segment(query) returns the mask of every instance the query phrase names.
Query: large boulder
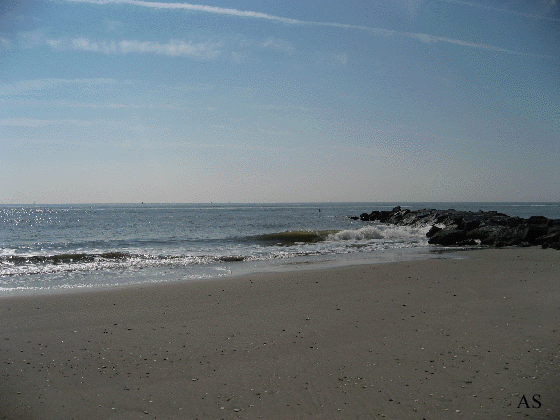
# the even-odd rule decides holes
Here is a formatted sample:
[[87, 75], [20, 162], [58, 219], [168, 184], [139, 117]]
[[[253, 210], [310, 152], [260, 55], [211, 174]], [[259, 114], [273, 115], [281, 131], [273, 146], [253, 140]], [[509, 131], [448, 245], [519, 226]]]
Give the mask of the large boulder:
[[548, 233], [549, 228], [545, 225], [539, 224], [530, 224], [523, 230], [523, 240], [524, 240], [530, 243], [540, 245], [543, 241], [539, 238], [546, 236]]
[[442, 230], [443, 229], [434, 225], [430, 228], [430, 230], [426, 233], [426, 237], [430, 238], [432, 237], [438, 232]]
[[543, 216], [532, 216], [527, 219], [527, 223], [533, 225], [547, 225], [549, 220], [549, 219]]
[[475, 241], [468, 238], [466, 230], [448, 229], [442, 229], [437, 231], [429, 238], [428, 243], [431, 244], [435, 244], [444, 246], [459, 245], [476, 245]]
[[541, 237], [537, 239], [539, 239], [543, 248], [551, 247], [555, 249], [555, 244], [556, 244], [560, 243], [560, 230], [555, 230], [557, 231], [549, 231], [549, 233], [548, 234]]

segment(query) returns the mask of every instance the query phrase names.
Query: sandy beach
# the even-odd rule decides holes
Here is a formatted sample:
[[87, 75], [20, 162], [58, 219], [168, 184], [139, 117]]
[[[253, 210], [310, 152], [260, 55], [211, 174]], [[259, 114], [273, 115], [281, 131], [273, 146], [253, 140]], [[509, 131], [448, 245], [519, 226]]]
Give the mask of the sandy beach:
[[560, 252], [551, 249], [523, 248], [461, 251], [448, 258], [271, 274], [254, 274], [236, 278], [153, 285], [53, 295], [0, 298], [0, 418], [5, 419], [327, 419], [522, 419], [560, 418]]

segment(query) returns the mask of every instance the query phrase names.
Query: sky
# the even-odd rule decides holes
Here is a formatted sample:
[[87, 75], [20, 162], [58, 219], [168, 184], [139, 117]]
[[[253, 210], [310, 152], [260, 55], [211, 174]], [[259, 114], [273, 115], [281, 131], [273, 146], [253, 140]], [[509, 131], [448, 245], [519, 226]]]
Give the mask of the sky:
[[240, 0], [153, 1], [135, 0], [1, 0], [0, 5], [0, 204], [63, 203], [205, 202], [560, 201], [560, 5], [558, 0], [308, 0], [304, 1]]

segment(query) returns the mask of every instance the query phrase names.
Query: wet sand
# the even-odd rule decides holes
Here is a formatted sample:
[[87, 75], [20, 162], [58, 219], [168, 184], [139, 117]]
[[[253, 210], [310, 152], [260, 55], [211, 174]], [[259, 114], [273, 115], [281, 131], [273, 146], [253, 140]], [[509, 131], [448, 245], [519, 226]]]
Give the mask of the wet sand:
[[560, 251], [532, 248], [457, 252], [464, 259], [448, 258], [274, 274], [255, 274], [236, 278], [153, 285], [55, 295], [0, 298], [0, 419], [209, 419], [232, 418], [255, 419], [519, 419], [560, 418]]

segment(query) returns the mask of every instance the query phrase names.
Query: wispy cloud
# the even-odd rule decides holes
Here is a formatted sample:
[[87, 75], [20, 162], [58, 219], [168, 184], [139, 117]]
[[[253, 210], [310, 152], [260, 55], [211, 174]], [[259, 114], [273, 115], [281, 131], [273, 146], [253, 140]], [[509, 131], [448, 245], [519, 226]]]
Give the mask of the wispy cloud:
[[348, 55], [345, 53], [326, 53], [316, 52], [314, 55], [315, 61], [316, 59], [317, 64], [324, 65], [339, 65], [345, 66], [348, 61]]
[[124, 25], [122, 22], [108, 19], [104, 19], [104, 24], [107, 32], [116, 32], [120, 31], [124, 29]]
[[171, 56], [190, 56], [210, 59], [215, 58], [221, 54], [222, 42], [218, 42], [196, 43], [173, 40], [165, 44], [161, 44], [157, 42], [141, 42], [132, 40], [130, 41], [122, 41], [118, 43], [121, 52], [126, 53], [136, 52], [137, 53], [152, 53]]
[[89, 79], [58, 79], [54, 78], [52, 79], [41, 79], [24, 81], [10, 84], [0, 84], [0, 95], [18, 95], [28, 93], [26, 92], [41, 90], [57, 86], [73, 84], [102, 85], [115, 84], [118, 82], [114, 79], [101, 78]]
[[[94, 52], [108, 54], [153, 54], [174, 57], [188, 57], [206, 60], [213, 60], [222, 56], [230, 57], [235, 61], [244, 61], [249, 57], [251, 49], [269, 50], [280, 53], [290, 54], [296, 50], [291, 43], [276, 37], [269, 37], [264, 40], [252, 40], [240, 35], [225, 37], [211, 37], [210, 39], [199, 41], [171, 39], [167, 42], [143, 41], [132, 39], [126, 39], [118, 41], [112, 40], [98, 40], [83, 36], [77, 36], [73, 38], [51, 38], [45, 34], [43, 30], [19, 32], [16, 36], [17, 42], [16, 44], [24, 48], [34, 48], [44, 46], [57, 50], [72, 50]], [[11, 47], [14, 43], [8, 39], [0, 37], [0, 51], [4, 44], [6, 49]]]
[[42, 29], [39, 29], [31, 31], [22, 31], [18, 32], [17, 37], [17, 44], [26, 48], [30, 48], [42, 45], [44, 45], [46, 41], [46, 38]]
[[[534, 14], [505, 9], [489, 5], [470, 2], [459, 0], [442, 0], [447, 2], [452, 3], [489, 10], [501, 12], [533, 19], [547, 20], [549, 21], [560, 22], [560, 19], [540, 14]], [[550, 7], [555, 7], [557, 10], [558, 6], [556, 1], [552, 0], [550, 3]]]
[[531, 53], [525, 53], [485, 44], [475, 43], [467, 41], [445, 37], [416, 33], [403, 33], [408, 36], [419, 40], [424, 43], [429, 43], [442, 42], [454, 44], [469, 47], [483, 49], [490, 51], [507, 53], [516, 55], [532, 57], [543, 58], [547, 58], [558, 59], [558, 56], [543, 55]]
[[70, 48], [76, 50], [96, 52], [111, 54], [147, 53], [170, 56], [186, 56], [207, 59], [214, 59], [221, 55], [224, 43], [220, 41], [214, 42], [211, 41], [200, 43], [187, 42], [173, 39], [166, 43], [162, 43], [150, 41], [127, 40], [115, 41], [98, 41], [83, 37], [78, 37], [65, 42], [61, 40], [56, 45], [57, 48]]
[[19, 127], [25, 127], [38, 128], [47, 126], [52, 125], [57, 125], [61, 124], [68, 125], [82, 126], [84, 127], [93, 125], [90, 121], [83, 120], [65, 119], [55, 120], [57, 119], [51, 119], [47, 120], [43, 119], [19, 118], [5, 118], [0, 120], [0, 126]]
[[[74, 101], [64, 100], [51, 100], [29, 99], [10, 99], [10, 104], [19, 106], [34, 107], [45, 107], [45, 106], [61, 108], [78, 108], [101, 109], [135, 109], [154, 108], [154, 105], [148, 104], [150, 105], [141, 104], [141, 105], [130, 103], [129, 104], [114, 102], [94, 102], [94, 103]], [[0, 103], [7, 103], [7, 99], [0, 99]]]
[[290, 43], [281, 39], [273, 37], [269, 37], [259, 45], [263, 48], [271, 49], [287, 53], [290, 53], [294, 51], [294, 46]]
[[[369, 32], [378, 36], [400, 36], [418, 40], [425, 43], [442, 42], [474, 48], [478, 48], [490, 51], [543, 58], [559, 58], [555, 56], [546, 56], [528, 53], [522, 53], [494, 46], [470, 42], [463, 40], [420, 33], [407, 32], [357, 25], [344, 24], [333, 22], [316, 22], [282, 17], [259, 12], [249, 11], [244, 11], [235, 9], [185, 3], [165, 3], [137, 0], [66, 0], [70, 2], [88, 3], [100, 5], [107, 5], [124, 4], [155, 9], [182, 10], [224, 15], [242, 18], [249, 18], [269, 20], [289, 25], [314, 26], [326, 27]], [[450, 1], [461, 2], [458, 0], [448, 0]], [[470, 5], [471, 3], [463, 2]]]
[[0, 50], [5, 49], [9, 49], [11, 45], [11, 41], [9, 39], [0, 36]]

